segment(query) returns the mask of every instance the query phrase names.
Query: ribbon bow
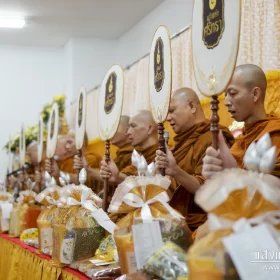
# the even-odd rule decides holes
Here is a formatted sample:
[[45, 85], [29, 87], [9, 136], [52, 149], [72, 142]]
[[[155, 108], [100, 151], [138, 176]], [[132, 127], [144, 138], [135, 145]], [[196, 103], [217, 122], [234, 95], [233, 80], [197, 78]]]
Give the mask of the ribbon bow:
[[[141, 217], [144, 222], [152, 222], [153, 220], [152, 214], [149, 205], [154, 203], [156, 202], [160, 202], [173, 217], [177, 219], [184, 219], [184, 217], [178, 213], [171, 207], [168, 205], [169, 198], [168, 194], [165, 191], [160, 193], [154, 197], [146, 201], [145, 201], [140, 197], [135, 194], [131, 193], [127, 193], [123, 198], [123, 202], [132, 207], [137, 208], [141, 208]], [[118, 207], [116, 210], [116, 207], [113, 211], [118, 211]]]
[[275, 210], [277, 211], [271, 211], [266, 213], [262, 215], [247, 219], [243, 217], [244, 218], [241, 218], [236, 221], [232, 221], [227, 219], [221, 218], [216, 215], [212, 213], [208, 214], [208, 224], [210, 231], [215, 231], [227, 229], [232, 229], [235, 233], [247, 231], [251, 229], [253, 225], [258, 225], [262, 223], [265, 223], [270, 224], [275, 226], [276, 225], [280, 224], [280, 210]]
[[88, 199], [92, 193], [91, 189], [87, 188], [83, 188], [81, 194], [81, 201], [77, 201], [77, 200], [71, 197], [67, 197], [67, 205], [72, 206], [80, 205], [81, 206], [86, 209], [90, 211], [92, 216], [99, 224], [101, 226], [110, 233], [113, 234], [116, 228], [116, 224], [112, 222], [108, 215], [102, 210], [104, 209], [99, 208], [95, 205], [94, 201]]

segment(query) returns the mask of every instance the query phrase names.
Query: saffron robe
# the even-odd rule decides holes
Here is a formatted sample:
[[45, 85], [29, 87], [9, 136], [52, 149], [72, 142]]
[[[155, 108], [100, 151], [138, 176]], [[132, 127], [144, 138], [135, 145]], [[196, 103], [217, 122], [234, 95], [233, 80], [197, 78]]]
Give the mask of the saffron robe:
[[[203, 159], [207, 148], [212, 145], [212, 134], [210, 131], [210, 121], [206, 119], [206, 121], [196, 124], [187, 131], [174, 137], [175, 145], [174, 149], [172, 151], [177, 163], [179, 167], [198, 180], [200, 184], [203, 184], [205, 180], [202, 174]], [[206, 214], [200, 207], [195, 204], [194, 199], [194, 194], [190, 193], [187, 189], [180, 185], [175, 184], [176, 189], [170, 202], [171, 206], [185, 216], [188, 225], [191, 230], [194, 230], [206, 221]], [[226, 141], [230, 148], [234, 142], [234, 138], [230, 132], [226, 127], [220, 126]]]

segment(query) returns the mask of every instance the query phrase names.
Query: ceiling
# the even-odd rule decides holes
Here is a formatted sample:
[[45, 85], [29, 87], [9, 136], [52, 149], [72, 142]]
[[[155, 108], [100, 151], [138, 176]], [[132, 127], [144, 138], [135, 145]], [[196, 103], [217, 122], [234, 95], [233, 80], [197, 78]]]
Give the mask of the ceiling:
[[104, 39], [115, 39], [119, 37], [130, 29], [160, 4], [165, 0], [0, 0], [0, 15], [10, 15], [17, 14], [23, 16], [26, 20], [26, 26], [22, 29], [4, 29], [0, 28], [0, 44], [13, 45], [46, 46], [58, 47], [63, 46], [71, 37], [92, 37]]

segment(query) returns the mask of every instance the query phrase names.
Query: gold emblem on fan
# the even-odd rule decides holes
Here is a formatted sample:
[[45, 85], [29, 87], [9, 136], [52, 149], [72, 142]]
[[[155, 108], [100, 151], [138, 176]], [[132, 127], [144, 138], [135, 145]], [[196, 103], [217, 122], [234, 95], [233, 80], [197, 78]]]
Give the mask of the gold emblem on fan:
[[218, 1], [214, 0], [209, 0], [209, 6], [212, 11], [215, 7], [216, 5], [216, 3]]
[[115, 104], [116, 98], [116, 83], [117, 77], [115, 72], [111, 73], [107, 81], [106, 86], [105, 98], [104, 109], [106, 114], [107, 114], [111, 113]]
[[79, 103], [78, 119], [78, 123], [79, 127], [80, 127], [82, 123], [83, 113], [83, 96], [81, 93]]
[[157, 92], [161, 91], [162, 87], [164, 83], [165, 74], [164, 69], [164, 53], [163, 55], [164, 49], [164, 45], [162, 39], [159, 37], [156, 43], [154, 51], [154, 82], [155, 88]]

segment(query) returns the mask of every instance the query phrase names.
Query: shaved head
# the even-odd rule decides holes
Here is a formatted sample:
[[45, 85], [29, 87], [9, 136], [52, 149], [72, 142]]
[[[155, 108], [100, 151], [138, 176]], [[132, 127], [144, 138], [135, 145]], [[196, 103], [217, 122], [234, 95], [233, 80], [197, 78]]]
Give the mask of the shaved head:
[[124, 115], [122, 115], [120, 119], [120, 121], [118, 129], [116, 133], [112, 139], [111, 138], [111, 143], [119, 148], [121, 148], [131, 143], [130, 142], [128, 139], [127, 135], [127, 131], [129, 127], [129, 123], [130, 119], [128, 116]]
[[36, 165], [38, 162], [38, 142], [36, 141], [32, 141], [34, 142], [31, 142], [28, 146], [26, 150], [26, 153], [29, 158], [32, 165]]
[[201, 106], [200, 101], [195, 91], [190, 88], [185, 87], [176, 90], [173, 92], [170, 104], [169, 111], [167, 118], [167, 120], [170, 124], [175, 133], [178, 134], [185, 133], [190, 128], [198, 123], [205, 121], [205, 116]]
[[232, 118], [239, 122], [245, 122], [245, 125], [249, 125], [251, 123], [255, 121], [266, 117], [266, 114], [264, 106], [265, 95], [267, 86], [267, 82], [266, 77], [262, 69], [256, 65], [250, 64], [246, 64], [237, 66], [235, 70], [231, 80], [226, 90], [226, 94], [225, 103]]
[[129, 116], [123, 115], [122, 115], [120, 119], [120, 125], [127, 126], [128, 128], [129, 124], [129, 120], [130, 120]]
[[157, 126], [157, 125], [153, 118], [151, 111], [147, 110], [140, 110], [132, 119], [132, 120], [137, 118], [137, 120], [141, 121], [143, 124]]
[[235, 75], [239, 76], [242, 81], [249, 91], [250, 91], [255, 87], [256, 87], [260, 88], [261, 92], [261, 97], [264, 101], [267, 86], [267, 82], [265, 74], [261, 68], [256, 65], [252, 64], [245, 64], [236, 67], [234, 74]]
[[191, 100], [198, 106], [201, 107], [200, 101], [195, 91], [190, 88], [184, 87], [185, 88], [181, 88], [174, 91], [172, 95], [172, 99], [174, 99], [178, 101], [186, 103]]
[[131, 118], [128, 131], [128, 136], [133, 146], [136, 147], [134, 146], [148, 147], [154, 144], [158, 141], [157, 128], [157, 124], [154, 120], [151, 111], [147, 110], [140, 110], [135, 116]]

